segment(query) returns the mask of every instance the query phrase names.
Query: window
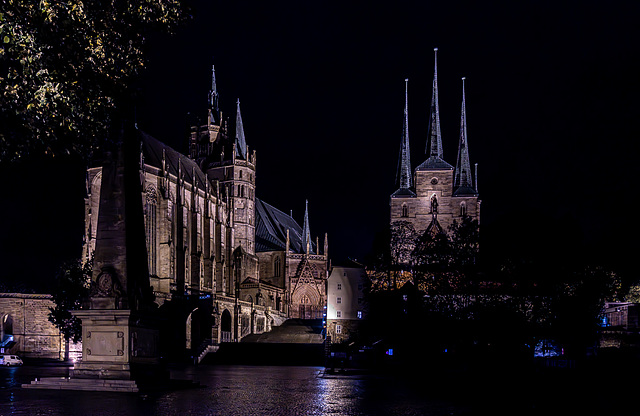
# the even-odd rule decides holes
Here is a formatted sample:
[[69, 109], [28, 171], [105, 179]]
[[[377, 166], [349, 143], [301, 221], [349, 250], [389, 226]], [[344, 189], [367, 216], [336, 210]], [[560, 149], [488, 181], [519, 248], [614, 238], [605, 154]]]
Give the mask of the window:
[[402, 207], [402, 217], [408, 217], [408, 206], [405, 204], [403, 204]]
[[274, 275], [275, 277], [279, 277], [281, 274], [281, 262], [280, 257], [276, 257], [274, 261]]
[[357, 317], [358, 319], [362, 319], [362, 311], [357, 311]]
[[337, 283], [337, 290], [341, 290], [342, 289], [341, 284], [342, 283]]
[[156, 216], [156, 203], [157, 199], [155, 189], [151, 188], [147, 188], [145, 208], [144, 210], [145, 216], [145, 225], [147, 249], [149, 273], [152, 275], [156, 275], [156, 229], [157, 225]]
[[336, 334], [341, 334], [342, 332], [342, 325], [336, 325]]
[[342, 299], [341, 297], [337, 297], [336, 299], [336, 303], [339, 304], [341, 304], [342, 300]]
[[466, 208], [466, 203], [464, 202], [463, 201], [460, 205], [460, 216], [465, 216], [467, 211]]
[[342, 316], [341, 311], [339, 310], [337, 311], [336, 312], [336, 316], [337, 318], [341, 318]]

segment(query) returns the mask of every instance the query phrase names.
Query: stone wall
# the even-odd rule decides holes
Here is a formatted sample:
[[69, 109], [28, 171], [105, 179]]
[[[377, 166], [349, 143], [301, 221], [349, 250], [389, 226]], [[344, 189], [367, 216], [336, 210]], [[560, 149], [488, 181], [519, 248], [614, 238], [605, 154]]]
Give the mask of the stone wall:
[[[64, 340], [58, 329], [48, 320], [49, 308], [54, 306], [51, 296], [42, 294], [1, 293], [0, 298], [0, 316], [3, 324], [2, 335], [13, 335], [15, 344], [4, 352], [17, 354], [24, 358], [50, 358], [59, 359], [64, 356]], [[77, 345], [70, 349], [74, 351], [82, 348]]]

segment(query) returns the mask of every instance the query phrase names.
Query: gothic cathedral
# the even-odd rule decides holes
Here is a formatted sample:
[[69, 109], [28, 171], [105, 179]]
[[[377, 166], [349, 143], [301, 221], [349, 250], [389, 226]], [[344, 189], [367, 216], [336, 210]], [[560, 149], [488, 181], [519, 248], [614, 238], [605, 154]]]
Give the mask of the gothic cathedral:
[[444, 160], [439, 114], [437, 68], [437, 47], [435, 53], [435, 61], [428, 140], [426, 148], [429, 157], [416, 167], [412, 176], [411, 167], [408, 125], [408, 80], [405, 80], [405, 102], [403, 132], [398, 165], [397, 180], [398, 188], [390, 197], [390, 222], [406, 221], [412, 224], [415, 230], [421, 234], [427, 230], [434, 233], [447, 232], [454, 221], [460, 221], [465, 215], [479, 221], [480, 215], [480, 202], [477, 190], [477, 163], [475, 173], [476, 183], [472, 179], [467, 136], [464, 79], [463, 84], [461, 119], [458, 153], [455, 167]]
[[[236, 101], [235, 117], [227, 117], [219, 110], [215, 74], [213, 69], [206, 122], [191, 127], [187, 157], [138, 129], [137, 134], [140, 144], [140, 169], [149, 272], [156, 303], [176, 323], [175, 346], [198, 354], [203, 345], [239, 340], [247, 334], [265, 332], [289, 318], [322, 318], [326, 301], [326, 283], [329, 267], [327, 236], [321, 252], [318, 238], [314, 243], [309, 230], [309, 213], [307, 204], [302, 228], [293, 218], [256, 197], [256, 151], [250, 151], [246, 141], [239, 100]], [[94, 167], [87, 170], [87, 195], [85, 201], [85, 238], [83, 257], [86, 262], [91, 259], [95, 246], [103, 167]]]

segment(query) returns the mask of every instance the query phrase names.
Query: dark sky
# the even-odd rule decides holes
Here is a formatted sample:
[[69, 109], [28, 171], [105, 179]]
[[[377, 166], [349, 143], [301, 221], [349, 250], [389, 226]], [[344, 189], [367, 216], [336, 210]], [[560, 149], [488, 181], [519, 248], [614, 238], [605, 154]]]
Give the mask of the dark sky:
[[[402, 127], [405, 78], [409, 78], [409, 122], [413, 168], [424, 160], [433, 70], [433, 48], [438, 46], [440, 107], [445, 160], [455, 164], [460, 119], [461, 77], [466, 75], [468, 128], [471, 163], [478, 163], [483, 230], [497, 242], [496, 250], [540, 250], [540, 254], [589, 253], [589, 258], [618, 265], [631, 264], [638, 247], [637, 186], [640, 175], [636, 150], [640, 84], [639, 31], [640, 3], [635, 1], [603, 2], [588, 1], [560, 2], [388, 2], [232, 2], [202, 1], [193, 5], [193, 19], [175, 36], [150, 37], [150, 52], [138, 109], [138, 127], [180, 151], [185, 151], [188, 114], [205, 116], [211, 64], [215, 64], [221, 109], [231, 115], [239, 97], [248, 146], [257, 151], [257, 196], [302, 221], [305, 199], [309, 200], [310, 229], [314, 238], [328, 233], [332, 258], [364, 258], [376, 233], [388, 222], [389, 195], [393, 192]], [[77, 191], [84, 184], [74, 168], [52, 165], [2, 170], [1, 259], [7, 276], [49, 275], [56, 260], [79, 253], [82, 230], [82, 200]]]

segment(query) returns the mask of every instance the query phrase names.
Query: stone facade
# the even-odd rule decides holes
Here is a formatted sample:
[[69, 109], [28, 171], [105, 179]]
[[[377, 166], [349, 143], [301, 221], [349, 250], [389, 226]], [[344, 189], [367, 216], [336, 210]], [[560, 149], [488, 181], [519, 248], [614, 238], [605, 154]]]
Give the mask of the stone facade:
[[[256, 151], [250, 153], [245, 141], [238, 101], [235, 126], [219, 112], [216, 100], [211, 102], [206, 124], [193, 126], [189, 138], [189, 156], [184, 155], [144, 133], [139, 131], [141, 146], [139, 170], [141, 180], [149, 273], [156, 304], [172, 318], [178, 329], [169, 338], [175, 342], [175, 348], [186, 348], [194, 353], [203, 343], [237, 341], [247, 334], [268, 331], [289, 317], [319, 317], [326, 302], [325, 285], [329, 263], [326, 253], [305, 252], [299, 243], [294, 246], [257, 247], [258, 224], [272, 219], [261, 220], [256, 210]], [[85, 239], [83, 259], [89, 262], [95, 249], [99, 199], [103, 167], [94, 167], [87, 170], [87, 195], [85, 201]], [[302, 229], [289, 215], [287, 227], [298, 239]], [[279, 263], [279, 270], [273, 270], [274, 262]], [[235, 137], [230, 133], [235, 128]], [[282, 228], [282, 223], [273, 226]]]
[[480, 216], [480, 202], [477, 190], [477, 176], [474, 184], [470, 163], [467, 133], [465, 96], [463, 79], [463, 90], [461, 124], [458, 146], [458, 154], [455, 167], [444, 160], [439, 114], [437, 73], [437, 47], [436, 54], [432, 94], [430, 122], [427, 149], [428, 158], [416, 167], [412, 178], [409, 145], [408, 120], [408, 100], [405, 96], [404, 129], [398, 166], [397, 184], [399, 188], [390, 196], [390, 224], [402, 221], [410, 222], [419, 234], [427, 230], [448, 233], [454, 221], [460, 222], [465, 215], [479, 222]]
[[[44, 358], [63, 359], [65, 349], [65, 340], [59, 330], [48, 320], [49, 310], [54, 304], [50, 295], [36, 294], [2, 293], [0, 297], [0, 314], [2, 325], [0, 337], [3, 341], [8, 341], [3, 352], [17, 354], [23, 358]], [[71, 344], [70, 348], [71, 356], [78, 355], [80, 351], [81, 345]], [[9, 341], [11, 335], [14, 342]]]

